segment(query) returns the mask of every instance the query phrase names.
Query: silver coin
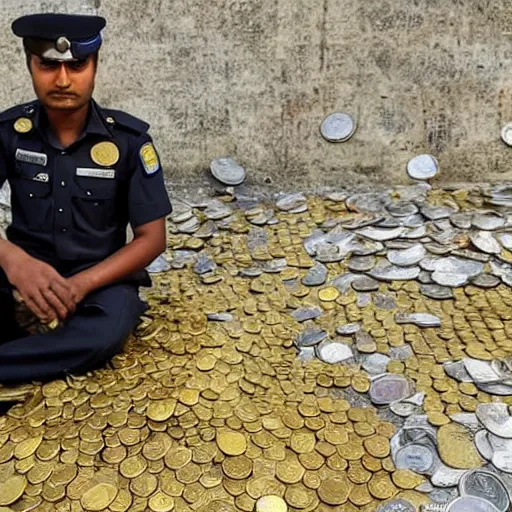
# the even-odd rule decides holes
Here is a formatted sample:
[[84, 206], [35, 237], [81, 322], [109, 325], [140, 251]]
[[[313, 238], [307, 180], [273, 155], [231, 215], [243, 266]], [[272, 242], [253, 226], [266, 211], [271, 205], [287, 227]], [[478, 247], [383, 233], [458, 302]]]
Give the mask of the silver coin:
[[402, 402], [394, 402], [390, 404], [390, 410], [396, 415], [400, 417], [408, 417], [415, 413], [419, 411], [419, 408], [415, 405], [410, 403]]
[[386, 374], [373, 380], [370, 387], [370, 400], [377, 405], [388, 405], [393, 402], [410, 396], [412, 389], [409, 381], [404, 377], [400, 375]]
[[465, 358], [462, 360], [466, 370], [474, 382], [479, 383], [494, 383], [500, 381], [500, 375], [497, 374], [489, 363], [479, 360], [471, 358]]
[[508, 250], [512, 250], [512, 233], [500, 233], [496, 235], [503, 247]]
[[298, 348], [312, 347], [318, 344], [322, 341], [327, 338], [328, 334], [327, 332], [321, 329], [317, 328], [306, 328], [305, 330], [299, 333], [295, 340], [295, 343]]
[[504, 451], [498, 450], [493, 453], [492, 463], [496, 468], [506, 473], [512, 474], [512, 451]]
[[508, 145], [508, 146], [512, 146], [512, 123], [508, 123], [503, 126], [503, 127], [501, 131], [501, 137], [504, 143]]
[[508, 439], [512, 439], [512, 418], [509, 414], [507, 405], [503, 403], [494, 402], [496, 403], [482, 403], [477, 406], [476, 411], [476, 415], [485, 428], [490, 432], [502, 438]]
[[472, 214], [465, 212], [460, 212], [462, 213], [457, 213], [449, 217], [452, 224], [456, 227], [460, 229], [466, 229], [464, 230], [470, 229], [472, 222]]
[[477, 388], [484, 392], [492, 395], [503, 396], [512, 396], [512, 387], [508, 385], [502, 384], [490, 384], [476, 383]]
[[355, 339], [356, 347], [360, 352], [367, 353], [374, 352], [378, 349], [376, 343], [373, 338], [368, 332], [361, 330], [355, 333]]
[[428, 313], [410, 313], [412, 314], [397, 313], [395, 316], [395, 322], [398, 324], [411, 324], [415, 325], [419, 327], [441, 327], [441, 319], [435, 315]]
[[194, 267], [194, 270], [197, 274], [202, 275], [207, 273], [212, 272], [218, 267], [214, 260], [204, 253], [203, 253], [198, 256], [197, 262]]
[[470, 233], [469, 236], [471, 241], [475, 247], [488, 254], [501, 254], [501, 246], [491, 232], [487, 231], [476, 231], [478, 232]]
[[307, 286], [319, 286], [325, 283], [327, 277], [328, 271], [326, 267], [322, 264], [317, 262], [314, 267], [312, 267], [302, 279], [302, 283]]
[[434, 473], [431, 478], [431, 482], [434, 486], [444, 488], [448, 488], [456, 486], [459, 482], [462, 477], [466, 472], [466, 470], [454, 469], [443, 464], [439, 463]]
[[490, 274], [484, 273], [472, 279], [471, 283], [475, 286], [486, 289], [494, 288], [500, 284], [500, 279], [495, 276]]
[[463, 361], [458, 361], [456, 362], [447, 362], [443, 364], [443, 368], [448, 376], [460, 382], [473, 382], [472, 378], [469, 374], [466, 369]]
[[279, 197], [276, 203], [277, 208], [283, 211], [288, 211], [293, 210], [300, 207], [307, 202], [306, 198], [303, 194], [299, 193], [293, 193], [291, 194], [284, 194]]
[[366, 238], [376, 241], [383, 241], [390, 240], [398, 238], [404, 234], [408, 230], [404, 227], [400, 227], [388, 229], [389, 228], [378, 228], [371, 226], [370, 226], [357, 230], [358, 234]]
[[440, 207], [436, 206], [424, 205], [420, 210], [423, 216], [430, 220], [434, 220], [447, 219], [457, 212], [454, 208], [446, 207]]
[[218, 313], [214, 314], [207, 314], [207, 318], [212, 321], [225, 322], [232, 322], [234, 319], [233, 315], [232, 315], [228, 313]]
[[336, 333], [342, 336], [349, 336], [356, 333], [360, 331], [361, 327], [359, 323], [350, 323], [340, 326], [336, 327]]
[[402, 250], [392, 250], [388, 251], [387, 257], [390, 262], [391, 263], [398, 266], [406, 266], [417, 265], [426, 255], [426, 251], [423, 245], [418, 243], [409, 248]]
[[475, 214], [472, 219], [472, 225], [478, 229], [483, 230], [488, 230], [490, 231], [498, 229], [504, 226], [505, 220], [502, 215], [496, 212], [490, 211], [490, 212]]
[[146, 267], [146, 269], [150, 274], [153, 273], [158, 273], [165, 272], [169, 270], [170, 270], [171, 266], [168, 261], [167, 261], [163, 255], [161, 255], [153, 261], [150, 265]]
[[385, 373], [387, 366], [391, 359], [387, 356], [379, 353], [375, 353], [370, 355], [363, 360], [362, 367], [366, 372], [372, 375], [377, 375]]
[[459, 491], [462, 496], [475, 496], [486, 500], [493, 504], [496, 508], [502, 512], [507, 512], [511, 504], [510, 497], [506, 487], [503, 481], [497, 474], [481, 469], [476, 469], [465, 474], [459, 482]]
[[324, 362], [330, 364], [336, 364], [353, 358], [353, 353], [350, 347], [342, 343], [329, 340], [325, 340], [315, 347], [316, 354], [318, 358]]
[[245, 169], [230, 157], [222, 157], [216, 159], [211, 162], [210, 169], [214, 177], [222, 183], [226, 185], [233, 186], [239, 185], [245, 180]]
[[358, 293], [357, 296], [357, 301], [356, 303], [359, 308], [363, 308], [367, 306], [372, 303], [372, 298], [370, 293]]
[[378, 290], [380, 285], [379, 282], [372, 278], [367, 276], [362, 276], [355, 279], [352, 283], [352, 288], [357, 291], [361, 292], [365, 292], [374, 291]]
[[478, 431], [475, 435], [474, 442], [477, 449], [480, 455], [487, 461], [491, 462], [493, 457], [494, 451], [489, 441], [488, 436], [488, 432], [483, 429]]
[[408, 281], [413, 280], [417, 278], [420, 272], [420, 268], [416, 266], [404, 267], [400, 267], [389, 264], [381, 264], [383, 265], [378, 265], [369, 273], [371, 277], [379, 280], [386, 281], [398, 281], [403, 280]]
[[397, 499], [386, 502], [378, 507], [377, 512], [415, 512], [415, 506], [409, 502], [405, 500], [401, 499]]
[[347, 264], [348, 269], [352, 271], [361, 272], [366, 272], [370, 270], [374, 267], [376, 263], [376, 258], [372, 255], [367, 256], [359, 256], [350, 258]]
[[451, 288], [442, 286], [435, 284], [421, 284], [420, 289], [421, 293], [427, 297], [439, 300], [444, 300], [453, 298], [453, 293]]
[[178, 231], [182, 233], [189, 234], [191, 234], [195, 232], [199, 229], [200, 225], [200, 223], [198, 219], [194, 216], [178, 226]]
[[488, 501], [484, 499], [472, 496], [466, 496], [457, 498], [448, 505], [447, 512], [500, 512], [493, 504]]
[[267, 273], [279, 273], [287, 268], [287, 262], [285, 258], [278, 258], [262, 262], [262, 270]]
[[386, 209], [389, 214], [394, 217], [409, 217], [416, 214], [418, 211], [418, 207], [414, 203], [401, 201], [403, 202], [392, 202], [386, 205]]
[[415, 157], [410, 160], [407, 165], [407, 171], [409, 176], [414, 179], [421, 180], [427, 180], [435, 177], [439, 169], [439, 165], [437, 159], [431, 155], [423, 154]]
[[472, 413], [466, 413], [460, 412], [462, 413], [456, 413], [449, 415], [450, 419], [454, 422], [462, 425], [473, 432], [476, 432], [482, 428], [476, 414]]
[[320, 307], [316, 306], [303, 306], [293, 311], [291, 314], [292, 317], [299, 322], [302, 322], [307, 320], [311, 320], [317, 318], [322, 315], [323, 311]]
[[450, 488], [441, 488], [435, 489], [429, 492], [429, 497], [434, 503], [424, 506], [419, 509], [423, 512], [441, 512], [439, 511], [445, 512], [447, 507], [448, 503], [459, 497], [458, 491], [456, 487]]
[[433, 451], [430, 447], [420, 444], [409, 444], [398, 450], [394, 461], [397, 469], [408, 469], [419, 474], [428, 474], [432, 469], [436, 462], [437, 458]]
[[402, 235], [402, 238], [406, 239], [415, 240], [421, 239], [427, 235], [427, 227], [425, 226], [419, 226], [417, 227], [409, 230]]
[[323, 137], [330, 142], [343, 142], [349, 139], [354, 133], [356, 129], [356, 124], [353, 118], [349, 115], [345, 113], [332, 113], [325, 118], [321, 124], [320, 131]]

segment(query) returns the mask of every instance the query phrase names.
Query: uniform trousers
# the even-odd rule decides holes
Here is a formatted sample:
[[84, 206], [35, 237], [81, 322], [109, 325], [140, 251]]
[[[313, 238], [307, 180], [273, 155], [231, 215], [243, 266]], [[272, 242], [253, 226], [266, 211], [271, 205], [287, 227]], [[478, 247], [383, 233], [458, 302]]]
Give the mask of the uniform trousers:
[[127, 283], [114, 284], [97, 290], [87, 296], [77, 307], [76, 312], [57, 329], [46, 333], [29, 335], [20, 328], [15, 319], [15, 302], [12, 292], [13, 288], [8, 281], [4, 272], [0, 268], [0, 383], [7, 385], [33, 381], [46, 381], [72, 374], [80, 374], [101, 367], [116, 354], [122, 351], [125, 340], [136, 325], [141, 314], [146, 310], [148, 306], [138, 297], [138, 286]]

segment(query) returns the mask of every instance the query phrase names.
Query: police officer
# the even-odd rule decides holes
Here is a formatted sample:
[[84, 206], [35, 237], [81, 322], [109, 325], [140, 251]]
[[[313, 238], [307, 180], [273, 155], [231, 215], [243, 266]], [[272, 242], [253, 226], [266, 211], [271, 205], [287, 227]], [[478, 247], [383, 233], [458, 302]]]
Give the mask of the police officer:
[[[144, 268], [166, 249], [165, 218], [171, 211], [158, 155], [148, 134], [148, 124], [126, 113], [102, 108], [92, 98], [105, 20], [101, 17], [55, 14], [38, 14], [21, 17], [12, 24], [14, 33], [22, 38], [28, 67], [38, 100], [9, 109], [0, 115], [0, 186], [8, 179], [12, 192], [12, 222], [7, 231], [7, 240], [0, 240], [0, 383], [7, 384], [30, 381], [42, 381], [69, 374], [78, 374], [101, 366], [122, 349], [123, 343], [147, 306], [138, 298], [138, 287], [152, 284]], [[29, 335], [22, 331], [15, 318], [15, 299], [16, 295], [43, 323], [59, 327], [42, 334]], [[126, 229], [129, 222], [135, 238], [126, 245]]]

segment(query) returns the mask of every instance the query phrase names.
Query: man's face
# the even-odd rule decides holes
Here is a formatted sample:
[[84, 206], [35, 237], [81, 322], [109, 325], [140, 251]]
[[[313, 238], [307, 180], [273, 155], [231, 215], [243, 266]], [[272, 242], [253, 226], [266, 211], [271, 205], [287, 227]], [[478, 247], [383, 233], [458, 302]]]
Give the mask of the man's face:
[[52, 110], [75, 111], [89, 103], [94, 89], [96, 70], [96, 62], [93, 56], [73, 62], [62, 62], [43, 59], [36, 55], [31, 55], [30, 70], [36, 95], [46, 108]]

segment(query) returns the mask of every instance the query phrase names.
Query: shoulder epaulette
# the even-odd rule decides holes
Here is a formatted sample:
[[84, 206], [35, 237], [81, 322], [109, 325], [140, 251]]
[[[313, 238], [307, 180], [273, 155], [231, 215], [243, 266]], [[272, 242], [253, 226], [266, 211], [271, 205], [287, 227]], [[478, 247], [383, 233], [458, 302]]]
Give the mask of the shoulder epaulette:
[[136, 134], [141, 135], [147, 132], [150, 126], [148, 123], [125, 112], [117, 110], [110, 109], [106, 109], [102, 108], [101, 110], [103, 114], [107, 119], [107, 123], [111, 117], [115, 124], [136, 133]]
[[30, 117], [34, 114], [35, 110], [35, 102], [31, 102], [23, 104], [12, 107], [0, 113], [0, 122], [10, 121], [16, 119], [20, 117]]

